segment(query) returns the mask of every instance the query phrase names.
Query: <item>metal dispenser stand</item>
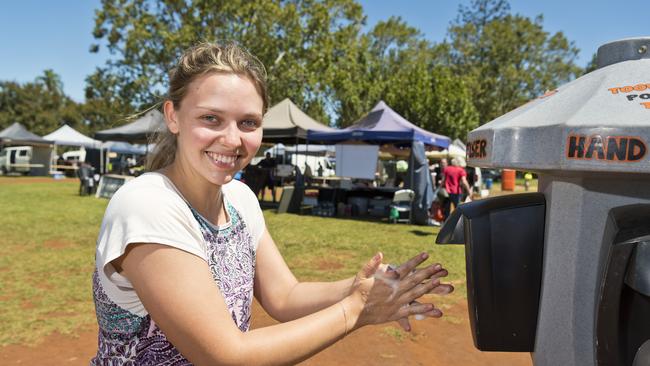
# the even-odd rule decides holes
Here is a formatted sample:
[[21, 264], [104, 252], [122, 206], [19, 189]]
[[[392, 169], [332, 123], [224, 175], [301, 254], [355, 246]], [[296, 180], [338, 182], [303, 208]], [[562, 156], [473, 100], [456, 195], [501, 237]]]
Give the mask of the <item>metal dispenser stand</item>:
[[[480, 127], [469, 134], [468, 151], [469, 164], [475, 166], [514, 169], [539, 173], [539, 194], [525, 201], [524, 206], [545, 207], [545, 217], [532, 222], [513, 214], [497, 215], [508, 211], [508, 204], [500, 197], [461, 205], [441, 230], [438, 243], [464, 242], [467, 248], [468, 296], [475, 343], [480, 350], [531, 351], [535, 366], [608, 365], [650, 365], [650, 159], [647, 145], [650, 138], [650, 37], [613, 41], [598, 49], [598, 69]], [[497, 306], [486, 311], [486, 304], [512, 303], [517, 297], [536, 300], [532, 294], [519, 295], [509, 287], [514, 277], [526, 278], [531, 289], [539, 289], [537, 301], [529, 301], [522, 306], [538, 316], [528, 316], [524, 327], [530, 340], [512, 347], [522, 337], [516, 332], [499, 332], [486, 324], [488, 316], [504, 319], [498, 326], [504, 329], [519, 329], [512, 322], [524, 323], [500, 313]], [[509, 247], [537, 247], [498, 266], [493, 263]], [[508, 241], [508, 233], [495, 234], [501, 224], [519, 228], [519, 239]], [[543, 244], [527, 232], [543, 226]], [[534, 252], [542, 256], [540, 273], [528, 265], [535, 263]], [[483, 277], [491, 278], [490, 289], [478, 287]], [[499, 200], [502, 204], [491, 204], [489, 200]], [[497, 250], [483, 251], [486, 246]], [[470, 274], [476, 281], [470, 284]]]

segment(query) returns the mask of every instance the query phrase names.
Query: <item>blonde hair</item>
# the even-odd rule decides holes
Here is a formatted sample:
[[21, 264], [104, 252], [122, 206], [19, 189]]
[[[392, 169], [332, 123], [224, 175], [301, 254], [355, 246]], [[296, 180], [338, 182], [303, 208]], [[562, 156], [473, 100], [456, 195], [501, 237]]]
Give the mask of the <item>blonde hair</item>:
[[[244, 49], [232, 43], [223, 45], [205, 42], [192, 47], [185, 51], [178, 61], [177, 65], [171, 70], [169, 78], [169, 89], [166, 99], [172, 102], [175, 109], [179, 109], [183, 99], [186, 96], [189, 84], [199, 77], [211, 73], [222, 73], [242, 75], [249, 78], [255, 86], [263, 101], [263, 114], [268, 109], [268, 99], [266, 81], [266, 71], [262, 63], [254, 56]], [[157, 145], [147, 161], [146, 167], [147, 171], [154, 171], [169, 165], [174, 161], [177, 148], [177, 136], [165, 128], [156, 133], [151, 141]]]

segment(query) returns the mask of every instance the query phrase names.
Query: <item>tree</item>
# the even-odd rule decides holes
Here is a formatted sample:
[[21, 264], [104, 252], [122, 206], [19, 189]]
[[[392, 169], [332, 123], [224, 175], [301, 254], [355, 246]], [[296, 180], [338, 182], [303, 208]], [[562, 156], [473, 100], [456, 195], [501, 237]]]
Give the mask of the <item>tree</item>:
[[[110, 89], [112, 94], [128, 99], [137, 110], [156, 102], [167, 84], [169, 70], [185, 48], [201, 40], [232, 40], [247, 48], [267, 66], [269, 73], [268, 82], [272, 104], [288, 97], [316, 118], [327, 121], [328, 115], [325, 110], [331, 99], [330, 78], [337, 73], [333, 70], [338, 57], [347, 53], [349, 45], [361, 28], [363, 20], [361, 7], [352, 0], [320, 0], [263, 1], [203, 0], [191, 3], [168, 0], [153, 2], [142, 0], [103, 0], [101, 9], [97, 11], [94, 35], [98, 41], [105, 42], [113, 58], [103, 67], [98, 69], [91, 78], [89, 94], [106, 94]], [[90, 49], [98, 50], [101, 45], [95, 45]]]
[[441, 64], [441, 56], [448, 52], [445, 47], [435, 46], [424, 40], [418, 30], [409, 26], [399, 18], [391, 18], [386, 21], [380, 22], [369, 32], [361, 37], [354, 53], [349, 55], [354, 60], [343, 63], [352, 69], [341, 70], [341, 76], [334, 81], [340, 126], [347, 126], [363, 116], [380, 100], [384, 100], [390, 107], [413, 123], [428, 130], [447, 135], [453, 138], [459, 137], [464, 138], [467, 132], [478, 125], [478, 118], [465, 80], [453, 74], [449, 67]]
[[[488, 100], [485, 106], [477, 101], [481, 95], [512, 93], [508, 88], [493, 90], [479, 83], [483, 65], [471, 54], [474, 50], [462, 41], [472, 39], [494, 41], [483, 34], [491, 35], [494, 19], [502, 19], [509, 9], [503, 1], [491, 0], [476, 1], [485, 4], [478, 13], [465, 9], [459, 18], [463, 23], [474, 24], [481, 32], [462, 31], [453, 42], [435, 45], [424, 39], [421, 33], [396, 16], [378, 23], [367, 33], [361, 32], [365, 19], [361, 6], [353, 0], [291, 0], [279, 1], [257, 0], [199, 0], [192, 2], [169, 0], [103, 0], [101, 9], [96, 12], [94, 35], [98, 42], [91, 50], [107, 47], [113, 57], [87, 79], [87, 105], [93, 106], [85, 113], [91, 127], [112, 126], [134, 111], [143, 109], [158, 101], [168, 81], [167, 72], [184, 49], [200, 40], [232, 40], [247, 48], [266, 65], [271, 105], [288, 97], [315, 119], [344, 128], [362, 117], [380, 100], [384, 100], [399, 113], [423, 128], [461, 138], [478, 123], [477, 110], [495, 105], [495, 100]], [[504, 94], [508, 103], [513, 104], [511, 95]], [[483, 59], [492, 57], [488, 47]], [[516, 101], [520, 99], [519, 89], [515, 89]], [[497, 69], [490, 80], [500, 77]]]
[[597, 69], [598, 67], [598, 62], [597, 53], [594, 53], [592, 56], [591, 60], [589, 62], [585, 67], [584, 72], [583, 70], [583, 75], [591, 72]]
[[357, 38], [343, 59], [338, 62], [336, 70], [331, 80], [336, 102], [334, 110], [338, 118], [337, 124], [341, 127], [346, 127], [365, 115], [379, 100], [387, 99], [391, 89], [400, 89], [405, 81], [395, 75], [407, 73], [417, 61], [413, 60], [418, 52], [405, 52], [410, 48], [420, 46], [424, 51], [429, 46], [427, 42], [422, 40], [418, 30], [407, 25], [399, 18], [391, 18], [386, 21], [378, 22], [371, 31]]
[[579, 49], [560, 32], [551, 35], [543, 29], [543, 19], [541, 15], [533, 19], [509, 13], [509, 3], [505, 0], [473, 0], [470, 7], [460, 7], [458, 19], [451, 26], [448, 31], [450, 52], [448, 61], [458, 75], [466, 77], [474, 96], [474, 104], [479, 113], [481, 124], [491, 120], [560, 85], [571, 80], [580, 74], [581, 70], [575, 63]]
[[94, 132], [105, 129], [115, 127], [127, 121], [129, 117], [135, 114], [136, 110], [131, 101], [134, 98], [133, 91], [128, 81], [121, 79], [119, 74], [112, 74], [102, 68], [97, 68], [93, 74], [89, 75], [86, 79], [85, 98], [85, 102], [81, 107], [85, 122], [89, 130]]
[[51, 132], [66, 123], [74, 127], [83, 126], [83, 118], [81, 114], [79, 105], [63, 93], [63, 85], [58, 75], [52, 70], [46, 70], [32, 82], [22, 84], [11, 81], [0, 81], [0, 128], [5, 128], [15, 122], [22, 123], [29, 130], [37, 134], [43, 135]]

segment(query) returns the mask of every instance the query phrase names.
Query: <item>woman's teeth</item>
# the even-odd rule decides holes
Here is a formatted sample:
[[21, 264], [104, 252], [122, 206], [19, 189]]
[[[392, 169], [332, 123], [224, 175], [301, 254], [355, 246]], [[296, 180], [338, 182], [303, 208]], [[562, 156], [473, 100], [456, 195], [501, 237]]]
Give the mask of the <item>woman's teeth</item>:
[[233, 164], [237, 160], [237, 156], [229, 155], [224, 155], [210, 152], [206, 152], [209, 157], [216, 162], [226, 164]]

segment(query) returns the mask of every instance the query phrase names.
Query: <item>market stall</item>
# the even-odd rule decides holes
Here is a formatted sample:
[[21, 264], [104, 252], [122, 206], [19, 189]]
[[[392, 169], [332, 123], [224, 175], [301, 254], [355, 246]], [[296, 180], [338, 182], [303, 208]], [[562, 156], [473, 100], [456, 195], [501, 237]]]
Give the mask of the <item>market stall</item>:
[[[414, 223], [425, 224], [428, 218], [428, 210], [433, 200], [432, 184], [425, 153], [426, 149], [435, 150], [445, 149], [450, 145], [451, 141], [448, 137], [427, 131], [411, 123], [392, 109], [381, 100], [368, 114], [352, 125], [344, 129], [329, 132], [315, 131], [308, 131], [307, 137], [310, 142], [325, 143], [378, 145], [374, 148], [380, 145], [391, 144], [398, 146], [401, 151], [409, 151], [408, 171], [405, 175], [405, 182], [404, 187], [411, 189], [416, 193], [413, 202], [413, 213]], [[337, 149], [337, 161], [344, 159], [350, 159], [355, 160], [355, 164], [362, 164], [372, 168], [377, 166], [378, 151], [371, 159], [367, 153], [365, 160], [360, 161], [354, 153], [347, 155], [350, 157], [340, 157]], [[394, 190], [398, 187], [390, 187]]]

